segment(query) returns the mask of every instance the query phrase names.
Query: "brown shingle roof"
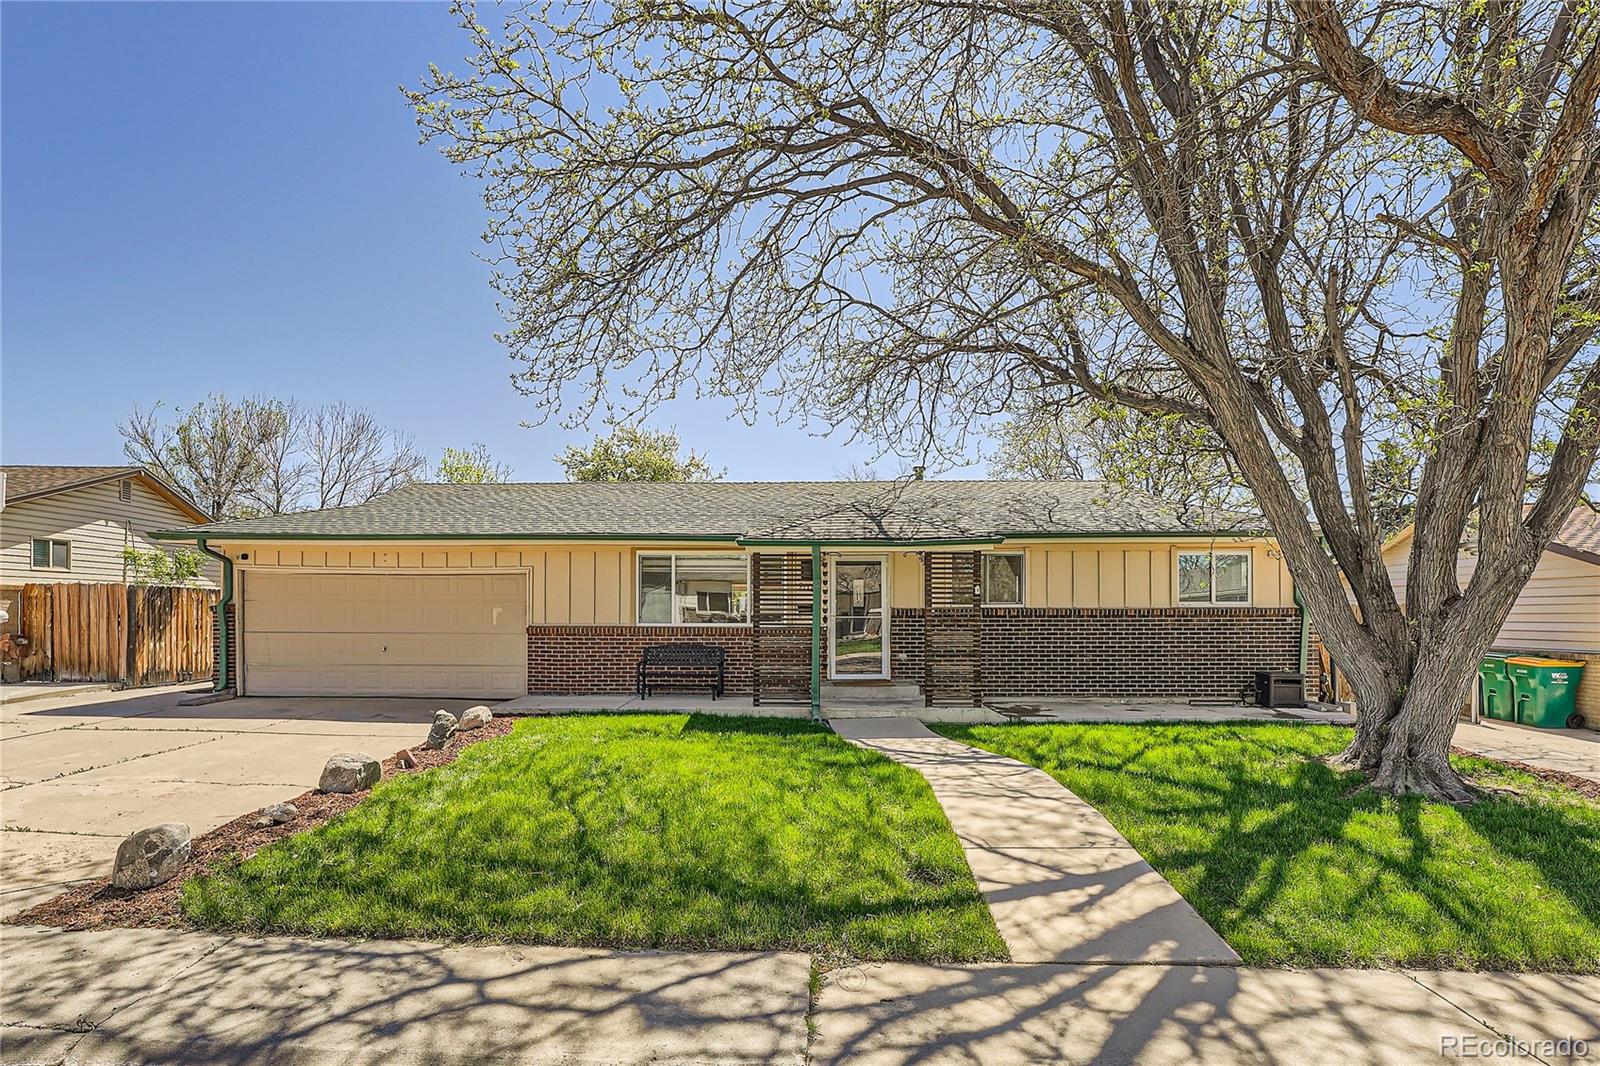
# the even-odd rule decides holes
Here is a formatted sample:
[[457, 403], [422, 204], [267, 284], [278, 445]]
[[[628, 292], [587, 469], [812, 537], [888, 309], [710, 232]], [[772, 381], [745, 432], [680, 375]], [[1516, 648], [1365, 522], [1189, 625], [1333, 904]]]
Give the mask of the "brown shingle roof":
[[200, 517], [206, 517], [206, 512], [179, 490], [141, 466], [0, 465], [5, 477], [5, 503], [18, 503], [108, 481], [131, 477], [141, 478], [148, 486], [181, 510]]
[[1600, 563], [1600, 513], [1581, 503], [1570, 514], [1552, 541], [1552, 547], [1561, 547], [1592, 562]]
[[6, 476], [7, 501], [19, 501], [30, 497], [48, 495], [83, 485], [129, 476], [142, 472], [142, 468], [135, 466], [76, 466], [6, 465], [0, 467]]

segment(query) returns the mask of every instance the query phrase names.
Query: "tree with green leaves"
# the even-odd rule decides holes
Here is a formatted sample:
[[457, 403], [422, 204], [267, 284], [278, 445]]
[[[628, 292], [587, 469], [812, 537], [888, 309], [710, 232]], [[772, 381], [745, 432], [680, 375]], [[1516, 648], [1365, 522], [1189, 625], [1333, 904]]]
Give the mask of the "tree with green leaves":
[[997, 448], [990, 461], [990, 474], [1002, 478], [1059, 479], [1095, 479], [1146, 492], [1172, 505], [1179, 515], [1200, 525], [1215, 525], [1255, 512], [1254, 501], [1222, 441], [1205, 427], [1171, 415], [1153, 415], [1096, 401], [1063, 411], [1047, 407], [1007, 419], [996, 430]]
[[130, 545], [124, 548], [123, 556], [128, 583], [141, 586], [186, 586], [195, 584], [205, 568], [207, 557], [196, 549], [180, 546], [171, 550], [143, 549]]
[[512, 468], [507, 464], [498, 461], [493, 458], [484, 444], [475, 442], [469, 448], [461, 449], [446, 447], [443, 452], [435, 474], [435, 481], [442, 483], [465, 484], [498, 484], [508, 482], [512, 475]]
[[721, 479], [726, 471], [713, 469], [705, 458], [691, 450], [685, 455], [675, 430], [651, 430], [628, 426], [616, 426], [609, 434], [596, 437], [589, 447], [569, 446], [557, 459], [564, 469], [568, 480], [579, 482], [645, 482], [708, 481]]
[[[973, 434], [1032, 404], [1093, 401], [1199, 425], [1220, 440], [1274, 532], [1307, 610], [1355, 688], [1362, 715], [1343, 763], [1369, 772], [1375, 789], [1467, 802], [1473, 793], [1448, 763], [1449, 738], [1481, 657], [1600, 456], [1600, 289], [1595, 241], [1600, 224], [1600, 8], [1555, 0], [1492, 5], [1315, 0], [1225, 5], [1126, 0], [841, 6], [800, 2], [710, 4], [671, 0], [597, 8], [530, 5], [502, 11], [494, 28], [459, 6], [473, 53], [463, 74], [434, 69], [411, 95], [422, 133], [482, 183], [518, 384], [542, 406], [618, 404], [635, 420], [688, 389], [732, 397], [744, 415], [799, 416], [882, 438], [906, 454], [964, 457]], [[1416, 522], [1403, 604], [1389, 579], [1372, 475], [1384, 441], [1417, 441]], [[1482, 525], [1476, 572], [1464, 588], [1455, 574], [1470, 514]]]
[[[1045, 407], [1007, 418], [994, 431], [996, 445], [988, 464], [992, 476], [1003, 478], [1049, 479], [1097, 479], [1149, 493], [1171, 504], [1180, 515], [1202, 527], [1260, 518], [1260, 511], [1224, 442], [1206, 427], [1173, 415], [1155, 415], [1094, 400], [1069, 408]], [[1416, 476], [1419, 468], [1417, 452], [1393, 438], [1379, 439], [1368, 463], [1375, 523], [1385, 539], [1400, 531], [1413, 518]]]

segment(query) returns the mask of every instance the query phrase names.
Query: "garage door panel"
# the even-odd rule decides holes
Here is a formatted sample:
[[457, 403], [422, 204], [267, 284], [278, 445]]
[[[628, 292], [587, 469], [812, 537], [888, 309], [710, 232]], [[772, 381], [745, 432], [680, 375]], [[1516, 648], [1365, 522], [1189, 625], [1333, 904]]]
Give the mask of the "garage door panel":
[[246, 691], [266, 695], [354, 694], [493, 697], [518, 695], [526, 690], [526, 574], [425, 575], [352, 573], [284, 574], [251, 571], [244, 582], [243, 651]]

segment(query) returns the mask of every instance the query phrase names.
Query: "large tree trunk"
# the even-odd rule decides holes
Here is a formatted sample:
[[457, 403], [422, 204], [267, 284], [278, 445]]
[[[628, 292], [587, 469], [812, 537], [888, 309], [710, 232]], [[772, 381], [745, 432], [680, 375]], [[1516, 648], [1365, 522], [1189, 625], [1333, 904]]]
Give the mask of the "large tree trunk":
[[1372, 789], [1395, 796], [1414, 794], [1450, 803], [1467, 803], [1475, 797], [1472, 789], [1450, 766], [1448, 757], [1452, 734], [1474, 678], [1473, 664], [1488, 646], [1488, 639], [1464, 639], [1447, 649], [1435, 648], [1420, 656], [1410, 668], [1400, 659], [1348, 664], [1359, 711], [1355, 735], [1348, 747], [1334, 760], [1336, 764], [1362, 770], [1369, 775]]
[[1470, 697], [1476, 678], [1476, 666], [1490, 646], [1532, 568], [1532, 561], [1522, 560], [1492, 574], [1486, 565], [1463, 594], [1455, 589], [1454, 568], [1434, 574], [1432, 580], [1451, 586], [1428, 599], [1448, 604], [1443, 610], [1416, 620], [1409, 627], [1409, 641], [1352, 647], [1340, 662], [1357, 696], [1358, 717], [1355, 737], [1334, 763], [1367, 772], [1374, 790], [1392, 795], [1419, 795], [1449, 803], [1471, 803], [1476, 793], [1449, 765], [1449, 746], [1460, 712]]

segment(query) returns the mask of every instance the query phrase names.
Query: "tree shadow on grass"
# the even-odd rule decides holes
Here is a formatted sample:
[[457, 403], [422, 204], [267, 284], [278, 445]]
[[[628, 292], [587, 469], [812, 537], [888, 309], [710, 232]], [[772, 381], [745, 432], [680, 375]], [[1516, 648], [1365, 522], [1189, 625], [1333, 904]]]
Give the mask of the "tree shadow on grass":
[[1102, 810], [1142, 853], [1248, 961], [1570, 968], [1588, 971], [1600, 967], [1600, 821], [1584, 804], [1494, 795], [1465, 810], [1349, 788], [1360, 776], [1328, 767], [1320, 756], [1340, 738], [1267, 723], [1234, 726], [1020, 726], [970, 731], [971, 741], [1039, 765]]
[[953, 835], [922, 778], [809, 724], [704, 717], [639, 732], [619, 725], [613, 738], [597, 740], [587, 731], [528, 738], [488, 758], [391, 783], [346, 816], [207, 885], [213, 924], [289, 933], [477, 937], [589, 946], [818, 949], [878, 958], [969, 959], [1004, 957], [1001, 944]]

